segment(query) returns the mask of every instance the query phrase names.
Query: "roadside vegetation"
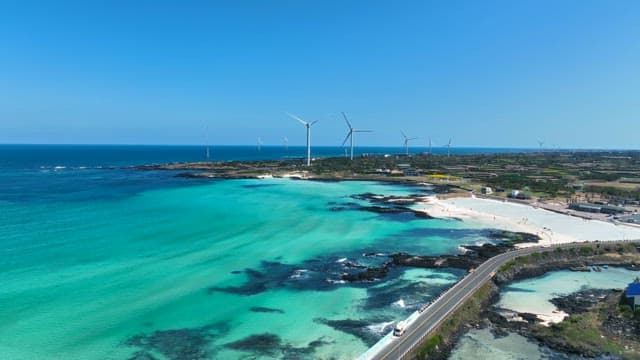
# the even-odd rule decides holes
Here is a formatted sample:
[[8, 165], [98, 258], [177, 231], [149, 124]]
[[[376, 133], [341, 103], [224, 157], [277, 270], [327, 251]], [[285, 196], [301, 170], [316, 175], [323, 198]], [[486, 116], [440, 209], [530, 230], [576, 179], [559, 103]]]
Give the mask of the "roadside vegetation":
[[498, 288], [491, 281], [480, 288], [446, 320], [442, 323], [434, 333], [430, 335], [418, 349], [416, 353], [417, 359], [446, 359], [448, 353], [455, 343], [458, 336], [466, 327], [479, 322], [482, 317], [484, 311], [498, 293]]

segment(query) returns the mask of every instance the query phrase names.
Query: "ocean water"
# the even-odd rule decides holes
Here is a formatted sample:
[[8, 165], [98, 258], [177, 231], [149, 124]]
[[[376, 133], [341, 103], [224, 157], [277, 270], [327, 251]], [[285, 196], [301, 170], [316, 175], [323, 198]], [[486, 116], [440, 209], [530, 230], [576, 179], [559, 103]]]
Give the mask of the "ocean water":
[[[187, 161], [206, 161], [206, 146], [118, 145], [8, 145], [0, 144], [0, 168], [19, 168], [24, 169], [43, 166], [48, 167], [62, 166], [77, 167], [110, 166], [122, 166]], [[260, 150], [254, 146], [220, 146], [210, 145], [210, 160], [214, 161], [247, 160], [272, 160], [288, 158], [306, 158], [306, 146], [262, 146]], [[539, 150], [527, 148], [496, 148], [452, 147], [451, 154], [480, 154], [534, 152]], [[346, 156], [345, 147], [337, 146], [312, 146], [312, 157], [327, 157]], [[357, 156], [364, 154], [404, 154], [404, 149], [400, 147], [356, 147], [353, 152]], [[411, 154], [423, 153], [429, 150], [425, 147], [413, 146], [408, 149]], [[432, 154], [447, 154], [447, 149], [443, 147], [432, 147]]]
[[515, 333], [510, 333], [506, 336], [502, 337], [495, 337], [489, 329], [472, 329], [462, 336], [460, 340], [453, 350], [449, 358], [451, 360], [485, 359], [506, 360], [539, 360], [552, 359], [556, 360], [567, 359], [581, 359], [578, 357], [574, 357], [567, 355], [562, 355], [528, 340], [528, 339]]
[[204, 180], [177, 178], [171, 171], [136, 171], [127, 166], [134, 164], [192, 160], [183, 150], [159, 149], [160, 154], [145, 148], [0, 146], [0, 354], [2, 359], [129, 359], [354, 358], [376, 342], [390, 327], [445, 290], [464, 274], [459, 270], [392, 269], [384, 280], [366, 283], [343, 283], [339, 277], [353, 265], [381, 265], [388, 253], [399, 251], [422, 254], [456, 253], [460, 244], [490, 241], [487, 229], [459, 221], [419, 219], [410, 214], [380, 214], [358, 210], [366, 202], [351, 197], [363, 193], [401, 195], [430, 190], [368, 182], [315, 182], [280, 179], [252, 180]]

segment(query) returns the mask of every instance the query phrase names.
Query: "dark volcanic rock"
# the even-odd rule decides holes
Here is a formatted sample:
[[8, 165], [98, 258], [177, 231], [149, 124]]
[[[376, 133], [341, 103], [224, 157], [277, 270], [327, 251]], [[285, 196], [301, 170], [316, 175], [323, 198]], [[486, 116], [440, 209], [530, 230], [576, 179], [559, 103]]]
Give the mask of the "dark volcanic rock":
[[280, 309], [277, 309], [265, 307], [252, 307], [251, 306], [250, 311], [254, 312], [263, 313], [277, 313], [284, 314], [284, 311]]
[[257, 357], [268, 357], [273, 358], [281, 356], [282, 359], [290, 360], [310, 358], [317, 348], [326, 345], [332, 344], [332, 342], [327, 341], [322, 338], [312, 341], [305, 347], [295, 347], [288, 343], [283, 342], [279, 336], [271, 333], [263, 333], [249, 336], [234, 342], [225, 344], [224, 347], [239, 351], [248, 352]]
[[390, 255], [393, 265], [399, 266], [421, 268], [446, 268], [469, 269], [477, 266], [484, 261], [482, 258], [466, 255], [462, 255], [426, 256], [420, 256], [401, 253]]
[[346, 273], [341, 276], [341, 279], [349, 282], [366, 281], [372, 281], [382, 279], [386, 276], [391, 265], [387, 263], [381, 267], [376, 268], [374, 267], [368, 267], [365, 271], [354, 273]]
[[537, 316], [536, 314], [528, 313], [524, 312], [526, 313], [518, 313], [519, 316], [526, 321], [531, 324], [540, 321]]
[[591, 289], [576, 292], [566, 296], [558, 297], [551, 299], [550, 302], [554, 304], [559, 309], [570, 314], [577, 314], [586, 312], [593, 306], [604, 299], [609, 295], [613, 293], [621, 293], [617, 290]]
[[221, 323], [220, 324], [198, 328], [191, 328], [156, 331], [150, 334], [142, 334], [134, 336], [128, 339], [125, 344], [132, 347], [136, 347], [141, 350], [135, 352], [131, 359], [141, 360], [146, 359], [154, 359], [153, 352], [162, 354], [165, 358], [173, 360], [194, 359], [192, 360], [205, 359], [209, 359], [214, 355], [210, 349], [210, 345], [214, 337], [229, 331], [228, 325]]
[[[462, 246], [467, 252], [463, 254], [453, 255], [427, 256], [422, 256], [403, 253], [396, 253], [387, 256], [392, 260], [384, 264], [380, 267], [368, 267], [364, 272], [344, 274], [341, 278], [346, 281], [352, 282], [359, 281], [372, 281], [384, 278], [391, 267], [397, 266], [402, 267], [427, 268], [433, 269], [450, 268], [469, 270], [478, 266], [488, 259], [492, 257], [510, 250], [514, 248], [514, 244], [523, 242], [538, 241], [540, 237], [524, 233], [512, 233], [495, 230], [489, 230], [489, 236], [501, 239], [510, 239], [497, 244], [487, 243], [479, 246], [475, 245], [464, 245]], [[377, 256], [377, 253], [365, 253], [367, 257]]]
[[280, 352], [282, 341], [277, 335], [269, 333], [263, 333], [249, 336], [243, 339], [223, 345], [228, 348], [240, 351], [245, 351], [253, 353], [257, 355], [264, 356], [275, 357]]

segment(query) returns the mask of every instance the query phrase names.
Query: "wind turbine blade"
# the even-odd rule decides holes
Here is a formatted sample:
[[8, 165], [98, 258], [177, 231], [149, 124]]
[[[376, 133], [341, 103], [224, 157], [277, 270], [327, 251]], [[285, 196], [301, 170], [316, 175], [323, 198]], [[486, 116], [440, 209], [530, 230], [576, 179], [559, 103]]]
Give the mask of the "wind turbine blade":
[[415, 140], [419, 138], [415, 137], [414, 138], [410, 138], [406, 139], [410, 141], [411, 140]]
[[320, 120], [316, 120], [312, 122], [308, 125], [311, 126], [312, 126]]
[[353, 129], [352, 125], [351, 124], [348, 120], [346, 115], [343, 111], [342, 114], [345, 120], [348, 125], [349, 128], [352, 129]]
[[308, 122], [307, 122], [296, 116], [292, 114], [288, 113], [287, 114], [287, 115], [294, 119], [298, 121], [302, 124], [306, 126], [307, 124], [308, 126]]
[[404, 138], [407, 139], [407, 137], [405, 133], [401, 130], [401, 133]]
[[353, 132], [374, 132], [371, 130], [353, 130]]
[[341, 146], [344, 146], [349, 139], [351, 135], [352, 137], [352, 131], [349, 131], [349, 132], [345, 138]]

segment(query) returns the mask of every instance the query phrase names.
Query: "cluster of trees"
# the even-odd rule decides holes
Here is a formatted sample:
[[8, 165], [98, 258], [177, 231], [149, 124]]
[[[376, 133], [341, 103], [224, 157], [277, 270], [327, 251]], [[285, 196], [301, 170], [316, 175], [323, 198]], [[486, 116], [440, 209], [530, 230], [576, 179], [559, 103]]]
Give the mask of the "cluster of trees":
[[499, 186], [506, 189], [523, 189], [527, 188], [531, 191], [545, 193], [554, 196], [560, 193], [571, 193], [573, 190], [568, 187], [566, 180], [560, 178], [554, 181], [549, 181], [545, 180], [539, 181], [534, 180], [522, 175], [514, 174], [504, 174], [487, 180], [489, 186], [497, 187]]
[[640, 200], [640, 188], [632, 189], [627, 189], [609, 186], [603, 186], [592, 185], [584, 187], [586, 192], [596, 193], [604, 195], [611, 197], [622, 198], [627, 198], [635, 200]]

